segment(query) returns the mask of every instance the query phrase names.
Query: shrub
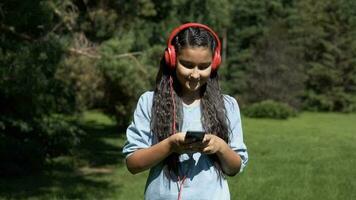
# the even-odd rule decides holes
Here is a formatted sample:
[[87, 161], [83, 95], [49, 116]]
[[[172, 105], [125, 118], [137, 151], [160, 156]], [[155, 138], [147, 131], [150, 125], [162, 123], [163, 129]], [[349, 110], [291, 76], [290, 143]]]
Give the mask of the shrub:
[[131, 55], [126, 53], [129, 52], [133, 42], [133, 35], [129, 35], [124, 38], [116, 38], [109, 40], [102, 44], [101, 49], [100, 49], [102, 57], [98, 63], [98, 67], [102, 72], [104, 80], [104, 112], [116, 118], [118, 128], [123, 129], [127, 127], [129, 123], [138, 98], [144, 91], [146, 91], [149, 85], [149, 74], [147, 67], [143, 66], [139, 59]]
[[63, 117], [53, 115], [49, 117], [37, 118], [29, 121], [25, 121], [7, 117], [0, 117], [0, 157], [2, 158], [0, 164], [0, 177], [7, 176], [12, 176], [28, 174], [41, 170], [47, 158], [53, 158], [62, 155], [71, 153], [70, 151], [75, 145], [79, 143], [79, 137], [83, 132], [73, 124]]
[[1, 33], [4, 42], [0, 45], [0, 137], [0, 176], [8, 176], [26, 174], [40, 170], [45, 162], [46, 158], [51, 158], [60, 155], [68, 153], [71, 147], [77, 143], [79, 130], [75, 126], [63, 119], [58, 117], [54, 117], [52, 113], [73, 113], [75, 109], [75, 100], [74, 91], [63, 82], [55, 77], [60, 62], [63, 57], [64, 51], [64, 45], [58, 36], [51, 34], [47, 35], [45, 39], [34, 42], [24, 42], [15, 40], [16, 38]]
[[261, 102], [253, 104], [250, 106], [246, 107], [243, 111], [244, 115], [249, 116], [247, 117], [264, 118], [285, 119], [289, 117], [294, 116], [296, 115], [296, 111], [291, 107], [289, 105], [271, 100], [266, 100]]
[[74, 124], [61, 115], [51, 115], [53, 116], [43, 118], [37, 121], [38, 127], [37, 129], [39, 137], [38, 139], [42, 149], [45, 154], [46, 158], [53, 158], [62, 155], [71, 154], [71, 150], [80, 142], [80, 136], [84, 134], [84, 132]]
[[305, 110], [314, 111], [325, 111], [342, 112], [347, 113], [356, 111], [356, 99], [355, 95], [351, 94], [348, 94], [340, 89], [336, 90], [334, 90], [330, 91], [325, 94], [318, 94], [312, 91], [307, 91], [303, 98], [304, 98], [304, 102], [303, 106]]

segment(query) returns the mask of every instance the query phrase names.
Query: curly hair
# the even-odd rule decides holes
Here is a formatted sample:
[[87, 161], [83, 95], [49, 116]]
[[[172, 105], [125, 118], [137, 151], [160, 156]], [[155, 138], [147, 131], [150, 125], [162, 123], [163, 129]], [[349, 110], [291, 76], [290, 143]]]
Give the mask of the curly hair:
[[[183, 106], [181, 98], [182, 87], [177, 80], [176, 71], [169, 69], [163, 57], [160, 63], [160, 69], [156, 78], [156, 83], [153, 100], [152, 111], [151, 129], [158, 141], [161, 141], [170, 136], [172, 133], [173, 122], [175, 116], [175, 129], [181, 131], [183, 120]], [[203, 127], [206, 132], [214, 134], [228, 142], [228, 128], [225, 105], [218, 80], [218, 73], [213, 70], [206, 84], [200, 88], [200, 92], [201, 102], [200, 107], [202, 115], [201, 119]], [[183, 48], [194, 47], [208, 47], [213, 53], [216, 46], [216, 42], [210, 32], [201, 28], [190, 27], [181, 31], [173, 40], [172, 42], [178, 55]], [[173, 172], [176, 175], [178, 175], [178, 160], [179, 154], [173, 153], [164, 160], [167, 167], [166, 172], [167, 176]], [[219, 161], [216, 155], [208, 155], [213, 161], [215, 167], [221, 176], [221, 169]], [[173, 113], [173, 102], [175, 102], [176, 113]], [[175, 101], [173, 101], [171, 92], [173, 92], [173, 97]], [[173, 91], [170, 89], [173, 85]]]

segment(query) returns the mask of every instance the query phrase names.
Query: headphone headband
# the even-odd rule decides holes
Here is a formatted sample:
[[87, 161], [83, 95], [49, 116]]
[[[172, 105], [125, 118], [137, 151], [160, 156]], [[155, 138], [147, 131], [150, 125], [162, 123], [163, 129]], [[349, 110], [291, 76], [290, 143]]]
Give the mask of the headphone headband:
[[217, 44], [213, 53], [212, 65], [212, 69], [213, 71], [217, 70], [217, 69], [221, 62], [221, 54], [220, 56], [221, 49], [221, 45], [220, 40], [218, 36], [212, 29], [207, 26], [203, 24], [197, 23], [186, 23], [174, 29], [171, 33], [168, 39], [167, 44], [167, 48], [165, 52], [165, 57], [166, 63], [171, 67], [169, 68], [174, 69], [176, 65], [176, 54], [174, 46], [172, 45], [172, 41], [177, 34], [183, 30], [188, 28], [191, 27], [195, 27], [202, 28], [210, 32], [213, 36]]
[[213, 36], [216, 42], [217, 42], [217, 46], [216, 49], [218, 49], [221, 53], [221, 46], [220, 41], [218, 36], [212, 29], [207, 26], [203, 24], [197, 23], [186, 23], [176, 28], [172, 31], [168, 40], [167, 43], [168, 46], [172, 45], [172, 41], [175, 36], [180, 32], [185, 29], [189, 28], [190, 27], [194, 27], [203, 28], [210, 32]]

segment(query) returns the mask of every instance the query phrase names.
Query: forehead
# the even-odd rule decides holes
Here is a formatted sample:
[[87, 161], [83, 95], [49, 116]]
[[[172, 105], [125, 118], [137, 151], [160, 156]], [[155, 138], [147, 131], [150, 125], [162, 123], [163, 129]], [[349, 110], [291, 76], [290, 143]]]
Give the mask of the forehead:
[[188, 61], [196, 63], [201, 63], [210, 62], [212, 58], [212, 53], [209, 47], [188, 47], [186, 48], [181, 49], [178, 55], [178, 59], [182, 59]]

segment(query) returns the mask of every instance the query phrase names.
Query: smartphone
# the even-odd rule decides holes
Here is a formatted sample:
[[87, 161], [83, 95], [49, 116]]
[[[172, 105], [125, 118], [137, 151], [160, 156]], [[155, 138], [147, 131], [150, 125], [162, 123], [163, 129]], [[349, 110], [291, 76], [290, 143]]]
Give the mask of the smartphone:
[[195, 142], [202, 142], [203, 138], [204, 138], [205, 132], [203, 131], [187, 131], [185, 136], [185, 140]]

